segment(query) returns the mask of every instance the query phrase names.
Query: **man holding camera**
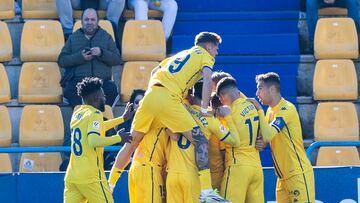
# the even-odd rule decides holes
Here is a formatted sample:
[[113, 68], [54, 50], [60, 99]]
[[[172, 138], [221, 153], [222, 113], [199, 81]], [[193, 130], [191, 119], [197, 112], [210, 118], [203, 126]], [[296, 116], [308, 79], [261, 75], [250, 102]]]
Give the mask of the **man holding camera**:
[[82, 24], [82, 28], [73, 33], [68, 39], [59, 56], [58, 61], [59, 66], [65, 69], [65, 73], [64, 76], [60, 82], [64, 90], [64, 96], [73, 108], [77, 105], [81, 104], [82, 102], [81, 98], [76, 93], [76, 84], [86, 77], [97, 77], [103, 80], [103, 89], [106, 96], [106, 104], [111, 106], [114, 102], [118, 94], [116, 84], [111, 80], [112, 76], [112, 66], [118, 65], [121, 63], [120, 54], [110, 34], [98, 26], [98, 17], [96, 11], [90, 8], [85, 10], [81, 18]]

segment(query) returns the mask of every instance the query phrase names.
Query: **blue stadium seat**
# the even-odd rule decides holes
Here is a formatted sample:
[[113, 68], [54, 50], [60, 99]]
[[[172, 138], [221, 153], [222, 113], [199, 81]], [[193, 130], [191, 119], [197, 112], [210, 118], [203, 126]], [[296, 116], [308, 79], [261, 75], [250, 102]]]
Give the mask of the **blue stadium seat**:
[[220, 1], [216, 0], [180, 0], [182, 1], [177, 1], [178, 5], [180, 11], [185, 12], [198, 11], [196, 12], [211, 11], [258, 11], [277, 11], [300, 10], [300, 0], [292, 0], [288, 1], [280, 0], [270, 0], [272, 1], [264, 0], [251, 0], [253, 1], [245, 0], [224, 0]]
[[[243, 55], [248, 54], [257, 55], [268, 55], [272, 54], [274, 55], [278, 54], [289, 55], [296, 55], [300, 54], [299, 49], [299, 42], [297, 33], [292, 33], [290, 34], [272, 34], [264, 35], [260, 34], [252, 35], [222, 35], [223, 42], [220, 46], [219, 53], [221, 55]], [[182, 50], [190, 48], [194, 42], [194, 36], [186, 35], [179, 35], [173, 37], [172, 48], [172, 53], [176, 53]]]
[[173, 35], [194, 35], [200, 32], [205, 30], [215, 32], [221, 35], [226, 34], [234, 35], [237, 34], [270, 34], [293, 33], [298, 33], [298, 20], [271, 20], [273, 21], [265, 20], [259, 20], [237, 21], [227, 21], [222, 20], [218, 21], [176, 21], [173, 31]]

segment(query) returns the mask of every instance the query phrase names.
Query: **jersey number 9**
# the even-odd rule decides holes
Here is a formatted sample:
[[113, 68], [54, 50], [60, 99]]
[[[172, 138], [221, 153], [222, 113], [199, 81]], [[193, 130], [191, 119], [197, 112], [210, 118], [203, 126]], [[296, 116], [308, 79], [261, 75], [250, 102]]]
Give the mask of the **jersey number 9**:
[[169, 64], [169, 69], [168, 67], [170, 73], [176, 73], [180, 71], [188, 60], [190, 59], [190, 54], [189, 54], [184, 57], [186, 58], [176, 58], [171, 64], [170, 66]]
[[74, 128], [76, 129], [72, 129], [72, 134], [73, 134], [72, 138], [73, 140], [72, 145], [73, 153], [77, 156], [81, 156], [82, 154], [82, 147], [81, 140], [82, 136], [81, 131], [79, 128]]

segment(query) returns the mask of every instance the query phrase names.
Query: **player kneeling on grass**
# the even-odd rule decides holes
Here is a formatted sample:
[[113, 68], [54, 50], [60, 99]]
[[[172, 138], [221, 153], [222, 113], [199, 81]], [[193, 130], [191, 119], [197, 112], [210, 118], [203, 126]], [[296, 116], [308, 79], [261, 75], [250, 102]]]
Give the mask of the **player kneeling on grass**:
[[100, 203], [104, 202], [109, 203], [114, 202], [105, 175], [103, 165], [103, 147], [115, 144], [122, 141], [126, 142], [130, 142], [131, 138], [128, 133], [120, 131], [117, 134], [110, 137], [105, 137], [105, 132], [109, 129], [124, 122], [131, 116], [130, 105], [126, 105], [126, 110], [123, 116], [110, 120], [104, 122], [102, 113], [105, 109], [105, 100], [104, 93], [102, 89], [102, 81], [98, 78], [84, 78], [77, 86], [78, 95], [82, 97], [84, 104], [73, 113], [70, 124], [71, 130], [71, 151], [70, 160], [65, 177], [64, 203], [77, 203], [86, 201]]

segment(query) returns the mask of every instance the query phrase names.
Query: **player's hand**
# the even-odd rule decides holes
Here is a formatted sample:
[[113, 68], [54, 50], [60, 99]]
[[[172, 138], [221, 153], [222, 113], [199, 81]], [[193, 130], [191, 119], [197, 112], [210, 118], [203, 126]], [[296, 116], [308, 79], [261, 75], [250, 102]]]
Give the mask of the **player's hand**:
[[258, 111], [263, 109], [262, 108], [262, 107], [258, 101], [254, 98], [247, 98], [247, 101], [252, 103]]
[[91, 50], [91, 54], [94, 56], [100, 56], [102, 53], [101, 49], [98, 47], [94, 47], [89, 50]]
[[172, 140], [177, 141], [179, 140], [180, 134], [177, 133], [173, 133], [170, 129], [166, 128], [165, 127], [165, 132]]
[[93, 59], [93, 55], [92, 57], [91, 51], [86, 51], [85, 48], [82, 52], [82, 54], [83, 58], [87, 61], [89, 61]]
[[218, 107], [217, 112], [219, 115], [219, 116], [224, 117], [228, 116], [229, 114], [230, 116], [231, 111], [230, 107], [226, 106], [220, 106], [222, 107]]
[[127, 143], [125, 142], [130, 143], [132, 142], [132, 137], [130, 133], [131, 132], [125, 132], [125, 129], [123, 128], [121, 129], [116, 133], [121, 137], [122, 141], [122, 142]]
[[266, 146], [266, 143], [263, 141], [262, 136], [258, 136], [256, 140], [256, 142], [255, 146], [258, 151], [262, 151]]
[[124, 119], [124, 121], [126, 121], [130, 119], [134, 116], [135, 112], [135, 110], [133, 108], [133, 103], [128, 102], [125, 108], [125, 110], [122, 116]]

